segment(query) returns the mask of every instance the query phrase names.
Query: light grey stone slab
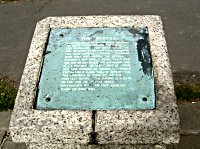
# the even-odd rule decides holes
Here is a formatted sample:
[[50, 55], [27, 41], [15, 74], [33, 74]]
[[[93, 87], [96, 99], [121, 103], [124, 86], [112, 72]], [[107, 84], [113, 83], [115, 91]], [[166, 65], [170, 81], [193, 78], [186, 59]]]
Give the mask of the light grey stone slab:
[[149, 39], [151, 52], [153, 63], [153, 67], [155, 80], [156, 94], [157, 98], [156, 103], [156, 108], [153, 110], [137, 110], [133, 111], [129, 110], [97, 111], [96, 118], [96, 125], [95, 129], [97, 134], [97, 139], [98, 143], [102, 144], [113, 143], [125, 143], [140, 144], [159, 143], [163, 144], [178, 143], [179, 139], [179, 118], [178, 109], [176, 103], [176, 98], [174, 93], [174, 89], [172, 75], [168, 56], [166, 43], [164, 35], [163, 27], [161, 19], [159, 16], [124, 16], [116, 17], [110, 16], [106, 18], [106, 24], [112, 24], [111, 27], [120, 26], [124, 26], [147, 27], [149, 32]]
[[11, 141], [6, 141], [3, 146], [3, 149], [27, 149], [27, 147], [25, 143], [15, 143]]
[[181, 124], [181, 133], [184, 134], [199, 134], [200, 136], [200, 102], [196, 102], [198, 103], [194, 103], [180, 104], [179, 107], [180, 116]]
[[0, 112], [0, 130], [8, 130], [10, 121], [11, 113], [13, 112], [9, 111], [2, 111], [4, 112]]
[[167, 149], [174, 149], [174, 144], [169, 144], [171, 145], [167, 145], [166, 148]]
[[31, 44], [28, 55], [24, 70], [17, 95], [13, 112], [11, 117], [10, 128], [10, 133], [14, 142], [50, 142], [57, 143], [55, 142], [74, 143], [85, 143], [89, 142], [89, 135], [92, 131], [92, 112], [90, 111], [61, 110], [37, 110], [33, 108], [35, 100], [37, 87], [38, 82], [43, 59], [43, 55], [47, 41], [50, 28], [55, 27], [57, 28], [62, 27], [76, 27], [80, 26], [81, 22], [77, 23], [77, 19], [80, 19], [80, 17], [69, 17], [62, 19], [62, 17], [53, 17], [51, 18], [47, 18], [37, 23]]
[[134, 145], [132, 144], [133, 145], [127, 144], [129, 145], [121, 144], [122, 145], [118, 144], [110, 144], [104, 145], [100, 144], [96, 145], [82, 144], [37, 144], [33, 143], [28, 145], [28, 149], [42, 149], [40, 148], [45, 149], [166, 149], [166, 146], [164, 145]]

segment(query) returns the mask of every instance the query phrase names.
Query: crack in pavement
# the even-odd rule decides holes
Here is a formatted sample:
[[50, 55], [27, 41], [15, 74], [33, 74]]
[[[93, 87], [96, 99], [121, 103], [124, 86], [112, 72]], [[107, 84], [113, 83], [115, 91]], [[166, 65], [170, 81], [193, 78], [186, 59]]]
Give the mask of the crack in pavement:
[[0, 149], [3, 149], [3, 147], [5, 143], [7, 138], [9, 137], [10, 133], [6, 131], [5, 132], [5, 133], [1, 142], [0, 143]]

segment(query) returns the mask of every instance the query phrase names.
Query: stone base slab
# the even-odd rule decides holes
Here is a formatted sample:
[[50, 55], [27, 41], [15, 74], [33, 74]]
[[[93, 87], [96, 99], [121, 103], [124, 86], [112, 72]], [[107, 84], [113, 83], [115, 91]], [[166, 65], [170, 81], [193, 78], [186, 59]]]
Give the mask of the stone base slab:
[[42, 149], [40, 148], [45, 149], [166, 149], [166, 145], [157, 145], [159, 144], [153, 145], [130, 145], [132, 144], [126, 145], [122, 145], [124, 144], [119, 145], [115, 144], [101, 145], [100, 144], [98, 145], [81, 144], [29, 144], [28, 147], [28, 149]]
[[97, 111], [96, 118], [96, 125], [95, 129], [97, 134], [97, 142], [101, 144], [113, 143], [132, 144], [152, 144], [159, 143], [163, 144], [178, 143], [179, 141], [179, 118], [178, 109], [176, 103], [176, 99], [174, 91], [173, 79], [172, 74], [170, 67], [169, 59], [167, 51], [167, 45], [165, 39], [162, 22], [160, 17], [158, 16], [109, 16], [107, 22], [106, 26], [118, 26], [119, 24], [124, 25], [128, 27], [132, 26], [137, 27], [147, 27], [149, 32], [149, 40], [152, 59], [153, 69], [155, 82], [156, 104], [156, 108], [152, 110], [115, 110], [111, 111], [107, 110]]

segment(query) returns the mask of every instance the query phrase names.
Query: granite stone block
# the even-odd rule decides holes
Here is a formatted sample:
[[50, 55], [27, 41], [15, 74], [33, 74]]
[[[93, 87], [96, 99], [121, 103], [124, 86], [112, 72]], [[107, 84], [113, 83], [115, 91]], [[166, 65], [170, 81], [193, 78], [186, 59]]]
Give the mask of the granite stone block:
[[[11, 117], [10, 128], [10, 133], [14, 142], [50, 142], [54, 143], [58, 142], [71, 143], [77, 142], [80, 143], [85, 143], [89, 142], [89, 135], [92, 131], [92, 111], [58, 110], [40, 110], [34, 109], [34, 104], [36, 96], [37, 86], [39, 80], [41, 67], [42, 67], [43, 55], [46, 45], [50, 28], [55, 27], [69, 27], [69, 25], [65, 24], [61, 21], [62, 17], [54, 17], [52, 18], [47, 18], [37, 23], [31, 44], [29, 52], [22, 77], [19, 88], [15, 103], [14, 109]], [[76, 18], [71, 25], [76, 26]]]
[[130, 145], [123, 144], [119, 145], [121, 144], [109, 144], [105, 145], [99, 144], [94, 145], [88, 144], [35, 144], [33, 143], [28, 145], [28, 149], [50, 149], [48, 148], [57, 149], [166, 149], [166, 146], [164, 145], [138, 145], [128, 144]]
[[96, 125], [95, 129], [97, 134], [97, 139], [98, 143], [103, 144], [111, 143], [130, 144], [150, 144], [158, 143], [165, 144], [178, 143], [179, 139], [179, 118], [178, 109], [176, 103], [176, 98], [174, 92], [173, 80], [167, 51], [167, 47], [164, 35], [163, 27], [161, 19], [159, 16], [108, 16], [108, 17], [104, 25], [113, 27], [120, 26], [124, 26], [128, 27], [132, 26], [137, 27], [147, 27], [149, 32], [149, 39], [152, 58], [153, 67], [155, 83], [156, 93], [156, 108], [152, 110], [129, 110], [97, 111], [96, 116]]
[[69, 144], [85, 144], [89, 142], [90, 138], [90, 133], [93, 132], [92, 125], [92, 111], [70, 110], [38, 110], [34, 109], [34, 104], [36, 95], [37, 87], [43, 60], [43, 54], [46, 46], [50, 28], [69, 28], [92, 27], [147, 27], [149, 32], [149, 39], [151, 52], [153, 63], [154, 75], [157, 99], [156, 102], [156, 109], [152, 110], [129, 110], [97, 111], [95, 122], [95, 130], [97, 134], [97, 141], [101, 144], [150, 144], [164, 144], [177, 143], [179, 140], [179, 117], [176, 102], [176, 98], [174, 94], [174, 89], [172, 77], [162, 23], [160, 17], [152, 15], [137, 16], [108, 16], [77, 16], [55, 17], [48, 17], [37, 23], [22, 77], [10, 123], [10, 130], [13, 141], [18, 142], [34, 143], [49, 144], [58, 144], [56, 143]]

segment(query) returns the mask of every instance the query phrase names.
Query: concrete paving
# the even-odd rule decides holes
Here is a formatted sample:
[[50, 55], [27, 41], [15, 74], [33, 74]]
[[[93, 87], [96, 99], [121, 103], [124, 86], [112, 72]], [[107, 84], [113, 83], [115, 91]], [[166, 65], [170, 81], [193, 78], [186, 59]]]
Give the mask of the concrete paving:
[[10, 121], [12, 111], [6, 111], [8, 112], [4, 111], [2, 112], [0, 112], [0, 131], [8, 131], [8, 128]]
[[200, 102], [196, 103], [190, 103], [179, 105], [179, 110], [181, 121], [181, 125], [182, 133], [185, 134], [189, 133], [200, 134]]
[[168, 49], [173, 71], [200, 71], [199, 59], [200, 53], [199, 46], [200, 48], [200, 32], [199, 28], [200, 20], [200, 0], [177, 0], [173, 1], [159, 0], [125, 0], [73, 0], [46, 0], [40, 1], [36, 1], [24, 2], [16, 3], [0, 4], [0, 60], [1, 67], [0, 68], [0, 74], [7, 75], [11, 79], [16, 81], [19, 83], [26, 59], [34, 29], [36, 22], [48, 16], [87, 15], [102, 15], [106, 14], [135, 15], [152, 14], [161, 16], [163, 21], [166, 35], [166, 39], [168, 43]]
[[175, 145], [175, 149], [200, 149], [200, 136], [199, 135], [197, 136], [181, 136], [181, 139], [179, 144]]
[[2, 149], [27, 149], [27, 145], [26, 147], [25, 143], [15, 143], [11, 141], [6, 141], [5, 144], [4, 144]]
[[5, 134], [5, 131], [0, 131], [0, 142], [2, 142]]

